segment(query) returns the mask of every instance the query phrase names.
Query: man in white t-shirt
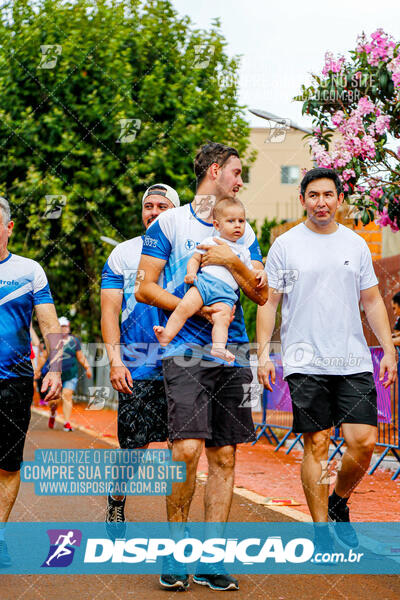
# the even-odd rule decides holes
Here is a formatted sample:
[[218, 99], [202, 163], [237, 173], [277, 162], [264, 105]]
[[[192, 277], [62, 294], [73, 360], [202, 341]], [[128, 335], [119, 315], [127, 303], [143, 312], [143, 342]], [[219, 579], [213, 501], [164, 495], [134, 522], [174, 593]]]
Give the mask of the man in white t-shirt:
[[[396, 378], [396, 360], [387, 313], [380, 295], [369, 249], [362, 237], [335, 221], [335, 214], [344, 197], [339, 177], [333, 169], [315, 168], [307, 172], [301, 183], [300, 199], [308, 218], [276, 239], [267, 256], [266, 269], [270, 291], [267, 303], [258, 309], [257, 332], [259, 347], [259, 380], [268, 390], [275, 381], [275, 370], [269, 356], [269, 343], [274, 329], [277, 306], [282, 298], [281, 342], [284, 377], [288, 383], [292, 400], [294, 432], [304, 433], [304, 455], [301, 473], [303, 487], [313, 521], [320, 523], [316, 528], [316, 543], [328, 551], [333, 546], [326, 524], [328, 520], [344, 524], [333, 528], [337, 539], [348, 547], [357, 547], [358, 539], [349, 522], [348, 499], [368, 468], [376, 441], [377, 423], [377, 404], [371, 356], [363, 332], [359, 309], [360, 298], [368, 321], [384, 351], [380, 371], [380, 381], [387, 372], [386, 388]], [[328, 501], [329, 489], [324, 472], [327, 464], [331, 427], [341, 427], [347, 446], [333, 492]]]

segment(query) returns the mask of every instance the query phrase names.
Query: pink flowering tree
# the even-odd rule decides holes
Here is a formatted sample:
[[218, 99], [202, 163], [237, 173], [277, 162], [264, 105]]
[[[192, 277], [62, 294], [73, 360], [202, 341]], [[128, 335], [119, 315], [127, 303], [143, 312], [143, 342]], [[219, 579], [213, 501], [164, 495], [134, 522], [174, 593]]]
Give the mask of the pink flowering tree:
[[356, 207], [354, 216], [366, 224], [373, 220], [396, 231], [400, 230], [400, 42], [396, 42], [382, 30], [378, 29], [368, 39], [364, 34], [358, 38], [356, 49], [350, 52], [347, 57], [335, 57], [327, 51], [321, 75], [312, 74], [312, 84], [308, 87], [302, 86], [302, 94], [295, 99], [303, 102], [303, 114], [309, 114], [313, 120], [313, 132], [310, 136], [310, 146], [313, 157], [318, 166], [335, 168], [340, 174], [347, 200]]

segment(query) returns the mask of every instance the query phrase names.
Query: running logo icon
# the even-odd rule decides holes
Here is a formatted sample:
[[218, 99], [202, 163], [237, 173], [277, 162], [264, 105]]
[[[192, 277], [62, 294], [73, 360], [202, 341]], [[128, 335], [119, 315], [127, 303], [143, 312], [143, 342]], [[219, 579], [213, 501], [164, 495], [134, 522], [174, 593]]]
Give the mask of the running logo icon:
[[52, 529], [47, 531], [50, 542], [50, 546], [48, 555], [41, 567], [67, 567], [72, 563], [75, 551], [75, 547], [79, 547], [82, 539], [82, 531], [75, 529]]

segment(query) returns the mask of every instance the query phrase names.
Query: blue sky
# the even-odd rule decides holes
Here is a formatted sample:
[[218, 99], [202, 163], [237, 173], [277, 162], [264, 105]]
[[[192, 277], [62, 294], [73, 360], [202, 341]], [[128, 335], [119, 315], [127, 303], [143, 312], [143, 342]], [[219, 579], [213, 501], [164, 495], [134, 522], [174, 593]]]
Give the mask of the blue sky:
[[[400, 39], [400, 2], [396, 0], [337, 0], [333, 3], [319, 0], [307, 0], [300, 2], [293, 0], [270, 1], [266, 0], [179, 0], [171, 0], [179, 14], [189, 16], [195, 25], [207, 30], [215, 17], [220, 17], [223, 33], [228, 43], [227, 51], [229, 55], [242, 55], [240, 75], [240, 101], [250, 107], [266, 110], [308, 126], [310, 122], [301, 117], [301, 103], [294, 103], [291, 99], [299, 92], [301, 84], [309, 82], [311, 72], [320, 72], [324, 61], [324, 55], [327, 50], [344, 54], [355, 46], [357, 35], [363, 31], [370, 33], [379, 27], [392, 34], [396, 41]], [[262, 126], [264, 122], [248, 113], [248, 118], [253, 126]]]

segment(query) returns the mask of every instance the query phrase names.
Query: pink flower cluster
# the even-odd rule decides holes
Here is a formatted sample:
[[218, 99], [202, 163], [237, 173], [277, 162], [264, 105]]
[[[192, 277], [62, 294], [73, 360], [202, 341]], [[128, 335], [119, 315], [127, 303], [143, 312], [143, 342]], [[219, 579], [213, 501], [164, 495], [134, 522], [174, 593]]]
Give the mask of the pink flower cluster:
[[329, 168], [333, 166], [333, 162], [331, 157], [329, 153], [322, 144], [320, 144], [317, 138], [315, 136], [308, 142], [311, 147], [313, 156], [319, 167]]
[[343, 169], [342, 176], [343, 180], [346, 181], [350, 180], [350, 179], [355, 177], [356, 175], [355, 171], [352, 169], [345, 169], [344, 171]]
[[[373, 159], [376, 154], [376, 149], [375, 145], [378, 137], [384, 134], [388, 129], [390, 121], [390, 117], [386, 115], [382, 115], [379, 109], [370, 101], [368, 97], [362, 97], [359, 101], [357, 107], [347, 115], [341, 110], [334, 113], [332, 117], [332, 122], [341, 134], [341, 140], [336, 141], [333, 146], [333, 150], [329, 152], [318, 142], [318, 131], [314, 129], [315, 137], [310, 143], [315, 160], [319, 166], [338, 168], [340, 169], [347, 166], [354, 156], [361, 159]], [[376, 120], [368, 125], [363, 119], [368, 115], [375, 116]], [[343, 176], [345, 181], [351, 178]]]
[[[384, 112], [384, 101], [377, 101], [381, 108], [375, 105], [367, 95], [359, 99], [355, 108], [351, 110], [341, 103], [342, 110], [338, 110], [331, 116], [332, 128], [336, 131], [329, 150], [325, 149], [320, 128], [315, 126], [310, 144], [313, 157], [319, 167], [334, 168], [339, 171], [345, 192], [356, 193], [355, 198], [361, 202], [360, 206], [369, 206], [376, 214], [376, 222], [382, 226], [390, 226], [393, 231], [400, 231], [400, 217], [389, 218], [388, 201], [392, 207], [400, 208], [400, 194], [389, 201], [385, 195], [384, 187], [392, 184], [377, 175], [378, 179], [365, 179], [359, 184], [355, 165], [359, 165], [364, 173], [369, 171], [369, 167], [380, 162], [376, 157], [378, 148], [382, 145], [382, 138], [389, 130], [392, 118]], [[400, 43], [396, 44], [392, 37], [379, 28], [368, 37], [363, 34], [358, 40], [356, 51], [347, 67], [344, 56], [335, 58], [332, 52], [326, 52], [322, 76], [335, 80], [333, 75], [338, 74], [337, 80], [343, 81], [352, 74], [351, 64], [360, 70], [352, 75], [351, 88], [360, 80], [359, 90], [362, 90], [367, 85], [373, 86], [374, 76], [378, 76], [387, 69], [390, 74], [398, 96], [400, 91]], [[395, 151], [400, 162], [400, 146]], [[346, 84], [339, 84], [343, 87], [347, 88]], [[381, 210], [383, 204], [387, 205]]]
[[390, 226], [393, 232], [397, 232], [399, 231], [399, 227], [396, 221], [392, 221], [389, 216], [387, 207], [384, 207], [382, 212], [378, 214], [378, 216], [375, 221], [377, 224], [381, 226], [381, 227]]
[[358, 106], [356, 110], [356, 113], [361, 116], [364, 116], [373, 112], [374, 112], [375, 106], [368, 98], [368, 97], [364, 96], [359, 99]]
[[367, 40], [364, 34], [358, 40], [357, 52], [359, 53], [366, 52], [368, 63], [372, 66], [377, 66], [382, 61], [386, 62], [393, 57], [393, 51], [395, 47], [395, 43], [392, 38], [381, 29], [377, 29], [373, 34], [372, 32], [370, 41]]
[[325, 57], [325, 64], [322, 70], [322, 74], [325, 76], [329, 74], [329, 72], [336, 73], [340, 73], [343, 65], [345, 61], [345, 57], [340, 57], [336, 60], [332, 52], [326, 52]]
[[387, 69], [391, 72], [394, 85], [396, 88], [400, 88], [400, 55], [398, 55], [398, 56], [392, 59], [387, 65]]
[[384, 134], [388, 129], [390, 122], [390, 116], [386, 115], [381, 115], [377, 117], [376, 121], [369, 126], [368, 131], [369, 132], [371, 136], [376, 136], [374, 135], [380, 136]]
[[341, 125], [341, 124], [345, 118], [345, 113], [341, 110], [337, 111], [336, 111], [332, 117], [332, 121], [333, 125], [337, 126]]
[[352, 157], [351, 153], [345, 144], [342, 140], [338, 140], [334, 145], [333, 149], [331, 153], [334, 168], [339, 169], [345, 167], [351, 161]]
[[373, 187], [369, 192], [369, 194], [370, 198], [374, 201], [376, 201], [382, 197], [384, 192], [383, 193], [383, 189], [380, 187]]

